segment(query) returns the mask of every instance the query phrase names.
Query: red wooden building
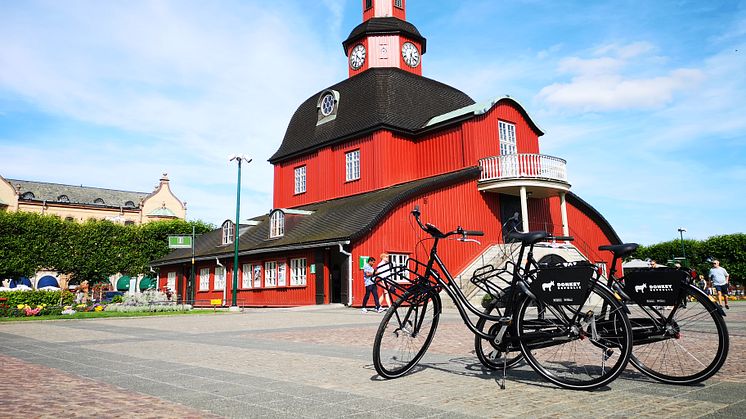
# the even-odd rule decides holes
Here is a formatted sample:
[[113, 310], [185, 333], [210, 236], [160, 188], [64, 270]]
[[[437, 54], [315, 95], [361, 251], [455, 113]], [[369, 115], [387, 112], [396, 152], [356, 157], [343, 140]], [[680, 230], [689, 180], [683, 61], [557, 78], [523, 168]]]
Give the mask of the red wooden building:
[[[420, 205], [424, 220], [447, 230], [460, 226], [486, 231], [481, 245], [445, 242], [439, 252], [454, 274], [467, 273], [471, 264], [495, 247], [503, 246], [502, 224], [518, 212], [522, 230], [547, 230], [557, 235], [573, 235], [574, 243], [546, 248], [546, 253], [581, 254], [594, 262], [610, 263], [609, 257], [596, 251], [598, 245], [621, 242], [612, 228], [598, 212], [571, 192], [564, 159], [540, 154], [539, 139], [544, 133], [517, 101], [507, 96], [479, 104], [457, 89], [422, 76], [422, 55], [426, 50], [426, 40], [405, 17], [406, 0], [363, 0], [363, 23], [354, 28], [343, 44], [349, 65], [349, 78], [315, 93], [299, 106], [289, 123], [281, 146], [269, 160], [274, 166], [274, 209], [239, 226], [239, 253], [238, 304], [242, 306], [293, 306], [336, 302], [360, 306], [364, 293], [362, 259], [385, 252], [392, 254], [393, 263], [405, 263], [408, 258], [426, 259], [427, 251], [417, 244], [422, 235], [412, 224], [409, 213], [415, 205]], [[221, 228], [198, 238], [195, 248], [196, 276], [190, 281], [191, 250], [181, 248], [152, 263], [160, 269], [160, 285], [175, 288], [178, 294], [203, 306], [216, 299], [230, 305], [233, 265], [233, 224], [227, 220]]]

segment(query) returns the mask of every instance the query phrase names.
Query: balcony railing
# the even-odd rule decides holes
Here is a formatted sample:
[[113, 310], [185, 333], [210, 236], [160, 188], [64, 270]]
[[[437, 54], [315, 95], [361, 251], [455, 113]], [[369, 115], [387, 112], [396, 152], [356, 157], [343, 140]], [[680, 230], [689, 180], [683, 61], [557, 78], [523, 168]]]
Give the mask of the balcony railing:
[[479, 164], [482, 169], [480, 181], [482, 181], [517, 178], [544, 179], [567, 183], [566, 161], [560, 158], [546, 155], [534, 154], [510, 154], [490, 157], [479, 160]]

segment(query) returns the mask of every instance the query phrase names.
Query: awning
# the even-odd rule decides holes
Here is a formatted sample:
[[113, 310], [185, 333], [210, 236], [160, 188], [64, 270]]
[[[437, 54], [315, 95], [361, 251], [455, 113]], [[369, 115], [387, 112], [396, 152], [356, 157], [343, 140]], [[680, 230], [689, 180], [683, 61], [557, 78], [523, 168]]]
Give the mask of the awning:
[[153, 289], [157, 288], [157, 280], [153, 278], [147, 277], [145, 277], [140, 280], [139, 289], [142, 291], [149, 289]]
[[117, 291], [129, 291], [130, 287], [130, 279], [132, 279], [128, 276], [121, 276], [117, 281]]
[[59, 284], [57, 280], [54, 276], [48, 275], [46, 275], [39, 279], [39, 280], [37, 284], [37, 289], [45, 287], [59, 287]]

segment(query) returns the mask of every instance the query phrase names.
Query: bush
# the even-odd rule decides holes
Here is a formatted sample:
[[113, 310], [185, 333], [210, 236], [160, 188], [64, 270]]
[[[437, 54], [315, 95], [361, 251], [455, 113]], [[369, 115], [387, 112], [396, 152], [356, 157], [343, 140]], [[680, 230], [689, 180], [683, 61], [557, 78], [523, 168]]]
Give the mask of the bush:
[[28, 305], [33, 307], [44, 304], [48, 306], [52, 306], [69, 305], [73, 303], [74, 299], [74, 294], [66, 290], [56, 291], [31, 290], [29, 291], [0, 291], [0, 298], [7, 298], [5, 304], [11, 307], [15, 307], [19, 305]]
[[119, 295], [116, 295], [112, 298], [111, 303], [121, 303], [124, 301], [123, 296]]
[[135, 313], [133, 312], [167, 312], [190, 311], [193, 306], [186, 304], [161, 304], [139, 305], [113, 304], [109, 304], [105, 309], [105, 311], [112, 312]]

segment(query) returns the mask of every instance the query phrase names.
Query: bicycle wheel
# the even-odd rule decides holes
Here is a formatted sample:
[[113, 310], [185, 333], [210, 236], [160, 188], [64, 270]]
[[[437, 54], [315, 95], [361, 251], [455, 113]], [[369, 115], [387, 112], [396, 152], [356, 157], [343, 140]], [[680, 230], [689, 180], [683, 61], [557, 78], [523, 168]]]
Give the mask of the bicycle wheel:
[[[499, 347], [493, 341], [481, 338], [479, 335], [475, 335], [475, 352], [482, 365], [492, 370], [503, 370], [503, 368], [511, 368], [518, 364], [523, 358], [519, 347], [510, 348], [503, 345]], [[499, 324], [480, 317], [476, 324], [476, 329], [494, 336], [499, 331]], [[486, 315], [499, 316], [504, 315], [503, 310], [494, 302], [487, 307], [482, 313]], [[515, 336], [514, 327], [510, 326], [503, 337]], [[506, 348], [510, 351], [505, 355]]]
[[662, 382], [672, 384], [694, 384], [708, 379], [720, 369], [727, 357], [729, 346], [729, 338], [726, 325], [716, 306], [703, 292], [692, 285], [688, 285], [686, 298], [692, 297], [694, 301], [689, 301], [685, 306], [663, 308], [656, 315], [652, 310], [630, 305], [631, 313], [630, 320], [635, 338], [631, 361], [634, 366], [643, 373]]
[[373, 350], [373, 359], [375, 368], [380, 376], [388, 379], [402, 376], [413, 368], [425, 353], [431, 342], [438, 324], [441, 307], [440, 296], [433, 290], [420, 290], [409, 290], [387, 310], [379, 327], [375, 338]]
[[[542, 376], [561, 387], [579, 390], [590, 390], [606, 385], [615, 379], [625, 368], [629, 360], [632, 348], [632, 336], [630, 324], [622, 305], [606, 289], [597, 285], [592, 288], [589, 296], [581, 306], [560, 306], [537, 304], [530, 297], [526, 297], [519, 305], [516, 327], [522, 352], [529, 364]], [[575, 316], [578, 320], [572, 321]]]

